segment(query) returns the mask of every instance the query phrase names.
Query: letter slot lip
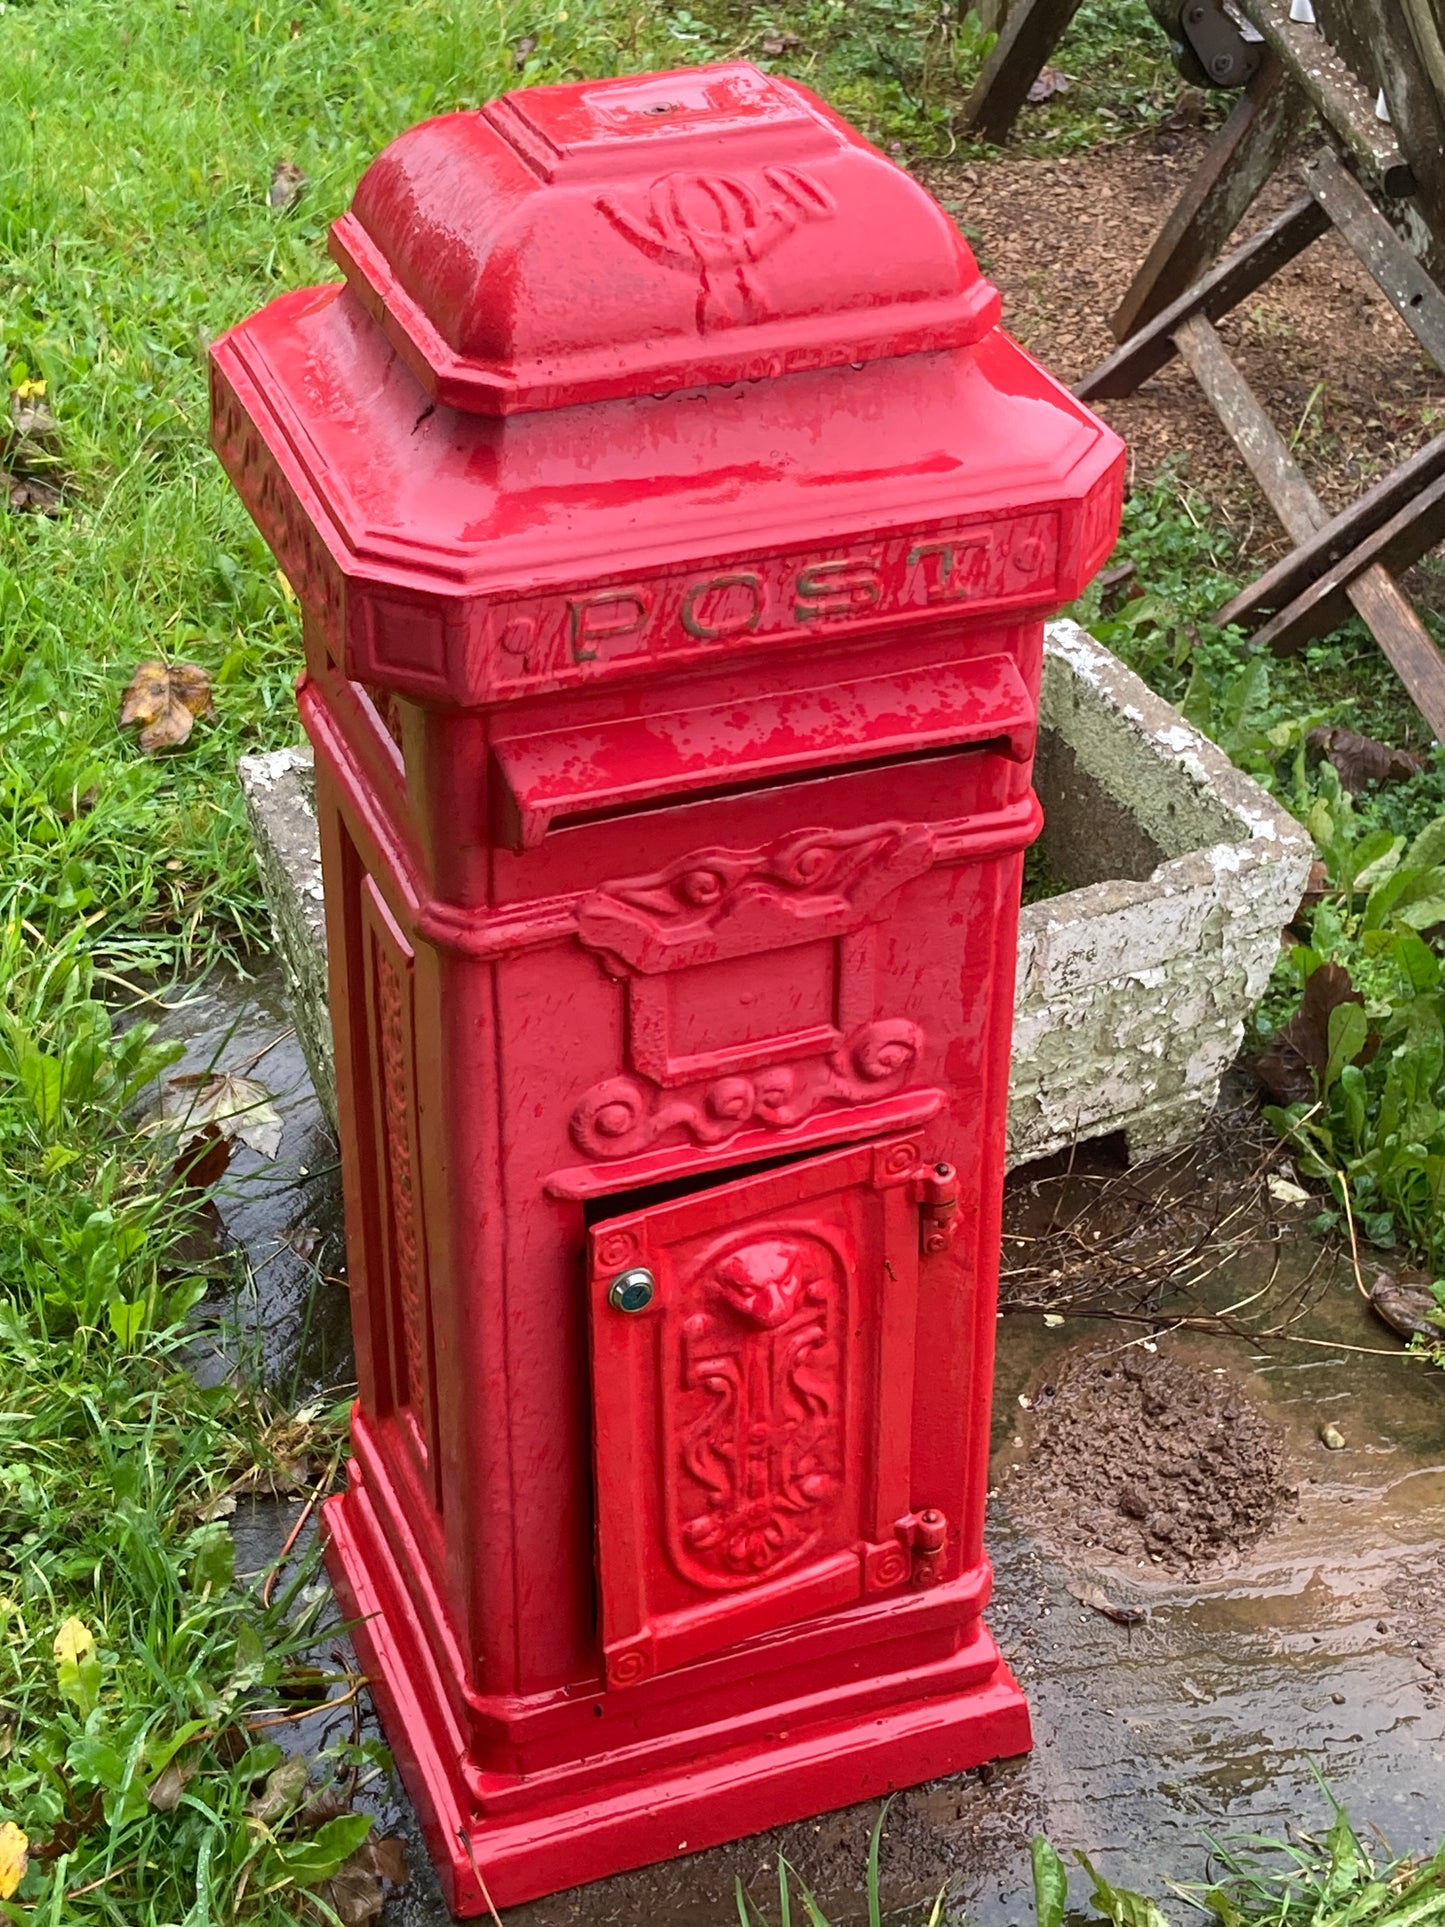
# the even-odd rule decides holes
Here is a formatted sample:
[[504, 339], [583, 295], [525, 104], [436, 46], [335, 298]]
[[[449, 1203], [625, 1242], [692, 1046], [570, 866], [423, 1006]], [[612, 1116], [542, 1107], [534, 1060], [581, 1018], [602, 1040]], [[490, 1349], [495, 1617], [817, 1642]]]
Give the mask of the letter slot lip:
[[1013, 762], [1032, 756], [1036, 727], [1033, 702], [1016, 662], [1003, 655], [969, 658], [920, 671], [860, 678], [758, 698], [607, 721], [592, 726], [503, 738], [493, 745], [493, 815], [496, 838], [514, 851], [535, 849], [556, 819], [621, 813], [701, 791], [742, 788], [770, 781], [996, 743]]

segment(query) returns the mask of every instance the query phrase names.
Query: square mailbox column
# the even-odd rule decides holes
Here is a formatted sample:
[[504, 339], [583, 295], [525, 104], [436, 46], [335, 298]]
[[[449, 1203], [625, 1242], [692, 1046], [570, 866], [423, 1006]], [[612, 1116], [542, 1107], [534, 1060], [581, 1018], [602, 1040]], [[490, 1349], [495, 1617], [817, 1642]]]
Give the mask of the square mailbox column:
[[326, 1507], [329, 1564], [451, 1902], [463, 1914], [514, 1901], [1028, 1747], [1027, 1709], [980, 1619], [990, 1580], [982, 1543], [1006, 1088], [1022, 853], [1040, 821], [1030, 777], [1044, 617], [1080, 592], [1116, 536], [1121, 445], [998, 330], [998, 299], [939, 206], [802, 88], [741, 65], [519, 93], [406, 133], [370, 167], [332, 241], [345, 281], [280, 298], [215, 347], [214, 443], [305, 609], [301, 710], [317, 753], [358, 1380], [349, 1490]]

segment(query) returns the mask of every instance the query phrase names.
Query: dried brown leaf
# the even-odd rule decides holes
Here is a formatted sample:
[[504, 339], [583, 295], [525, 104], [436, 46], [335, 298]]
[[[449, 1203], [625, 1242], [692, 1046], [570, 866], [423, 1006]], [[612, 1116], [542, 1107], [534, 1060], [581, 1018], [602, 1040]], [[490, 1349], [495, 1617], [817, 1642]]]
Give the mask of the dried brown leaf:
[[1293, 924], [1302, 925], [1308, 913], [1323, 900], [1329, 889], [1329, 878], [1328, 867], [1322, 860], [1316, 859], [1311, 865], [1305, 890], [1292, 920]]
[[289, 1812], [298, 1804], [305, 1792], [308, 1780], [308, 1762], [303, 1755], [292, 1755], [275, 1767], [268, 1775], [262, 1790], [248, 1805], [248, 1812], [257, 1819], [268, 1824]]
[[[1276, 1102], [1286, 1105], [1315, 1098], [1318, 1078], [1325, 1070], [1329, 1060], [1329, 1021], [1332, 1011], [1346, 1002], [1363, 1003], [1365, 998], [1355, 989], [1346, 968], [1327, 962], [1314, 971], [1306, 985], [1299, 1010], [1280, 1030], [1268, 1048], [1254, 1061], [1254, 1072]], [[1378, 1037], [1373, 1036], [1356, 1062], [1368, 1062], [1378, 1048]]]
[[32, 512], [49, 516], [58, 514], [62, 505], [59, 490], [36, 477], [16, 474], [0, 469], [0, 487], [4, 488], [10, 510], [17, 512]]
[[184, 1764], [173, 1758], [158, 1775], [149, 1788], [147, 1797], [150, 1805], [159, 1811], [168, 1812], [174, 1811], [178, 1805], [186, 1783], [195, 1770], [193, 1764]]
[[283, 1120], [275, 1108], [270, 1091], [259, 1082], [228, 1072], [186, 1074], [167, 1081], [163, 1090], [159, 1109], [142, 1128], [145, 1135], [175, 1137], [182, 1153], [210, 1134], [217, 1134], [229, 1144], [239, 1143], [268, 1159], [276, 1157], [283, 1131]]
[[1099, 1586], [1085, 1583], [1070, 1584], [1070, 1593], [1082, 1605], [1119, 1625], [1129, 1627], [1143, 1623], [1148, 1617], [1146, 1610], [1137, 1606], [1121, 1604], [1109, 1598]]
[[288, 159], [282, 159], [276, 163], [268, 192], [268, 205], [274, 209], [284, 209], [294, 205], [308, 184], [308, 178], [301, 169]]
[[1056, 97], [1070, 92], [1073, 84], [1071, 78], [1060, 70], [1046, 64], [1028, 90], [1027, 99], [1030, 104], [1043, 104]]
[[141, 751], [148, 754], [170, 747], [178, 747], [188, 740], [195, 719], [215, 710], [207, 671], [191, 663], [167, 664], [158, 660], [147, 660], [138, 666], [122, 698], [119, 727], [142, 724], [138, 740]]
[[301, 1833], [308, 1834], [313, 1833], [330, 1821], [352, 1810], [351, 1803], [335, 1788], [328, 1787], [320, 1790], [309, 1800], [296, 1816], [296, 1828]]
[[232, 1143], [215, 1125], [209, 1125], [185, 1141], [173, 1164], [172, 1174], [178, 1184], [196, 1191], [207, 1191], [218, 1183], [229, 1167], [232, 1154]]
[[43, 394], [16, 390], [11, 394], [10, 411], [13, 435], [18, 441], [31, 443], [37, 451], [55, 442], [58, 434], [57, 424], [53, 413]]
[[1369, 1291], [1369, 1302], [1378, 1317], [1404, 1338], [1423, 1337], [1438, 1341], [1445, 1340], [1439, 1321], [1440, 1308], [1434, 1296], [1429, 1275], [1403, 1268], [1394, 1272], [1383, 1268], [1378, 1271]]
[[1385, 783], [1410, 779], [1427, 766], [1428, 758], [1421, 754], [1397, 748], [1371, 737], [1341, 727], [1325, 726], [1310, 730], [1307, 739], [1308, 746], [1322, 754], [1337, 770], [1343, 787], [1352, 794], [1359, 794], [1371, 783]]
[[318, 1896], [328, 1904], [346, 1927], [368, 1927], [380, 1918], [385, 1899], [384, 1882], [396, 1887], [404, 1886], [407, 1879], [403, 1841], [395, 1836], [379, 1840], [369, 1837], [361, 1846], [318, 1891]]

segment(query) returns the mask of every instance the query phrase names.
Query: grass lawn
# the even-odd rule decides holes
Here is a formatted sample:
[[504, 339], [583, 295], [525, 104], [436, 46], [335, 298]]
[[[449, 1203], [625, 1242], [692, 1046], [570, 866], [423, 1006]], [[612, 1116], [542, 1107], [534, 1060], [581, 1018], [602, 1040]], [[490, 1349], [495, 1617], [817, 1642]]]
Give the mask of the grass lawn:
[[[7, 0], [0, 7], [0, 370], [33, 432], [5, 458], [55, 512], [0, 512], [0, 1638], [0, 1915], [56, 1927], [279, 1922], [343, 1902], [332, 1876], [367, 1872], [351, 1794], [385, 1762], [344, 1748], [297, 1777], [275, 1736], [322, 1681], [304, 1671], [307, 1618], [293, 1587], [268, 1600], [233, 1574], [227, 1498], [337, 1438], [337, 1413], [287, 1414], [257, 1386], [201, 1390], [182, 1368], [188, 1318], [209, 1280], [185, 1241], [188, 1211], [152, 1141], [133, 1133], [134, 1100], [164, 1062], [141, 1025], [113, 1038], [110, 1015], [132, 985], [246, 957], [263, 939], [263, 917], [233, 769], [239, 753], [293, 741], [299, 621], [283, 581], [206, 447], [205, 347], [211, 336], [284, 289], [329, 275], [323, 239], [368, 158], [409, 123], [523, 83], [743, 54], [796, 71], [903, 156], [950, 151], [950, 113], [978, 66], [983, 38], [930, 0], [807, 0], [772, 7], [699, 0], [690, 8], [595, 0], [478, 0]], [[1129, 532], [1155, 604], [1115, 620], [1115, 641], [1278, 784], [1320, 793], [1298, 750], [1305, 690], [1281, 707], [1229, 639], [1189, 640], [1201, 598], [1200, 545], [1167, 502], [1139, 502]], [[1178, 90], [1141, 0], [1087, 0], [1063, 55], [1078, 83], [1030, 123], [1033, 140], [1073, 149], [1166, 109]], [[115, 724], [121, 694], [138, 662], [193, 661], [208, 671], [216, 705], [181, 751], [149, 758]], [[1350, 835], [1405, 839], [1441, 807], [1440, 777], [1427, 772], [1409, 792], [1366, 805]], [[295, 198], [268, 192], [281, 162], [305, 176]], [[1364, 948], [1344, 898], [1340, 939]]]

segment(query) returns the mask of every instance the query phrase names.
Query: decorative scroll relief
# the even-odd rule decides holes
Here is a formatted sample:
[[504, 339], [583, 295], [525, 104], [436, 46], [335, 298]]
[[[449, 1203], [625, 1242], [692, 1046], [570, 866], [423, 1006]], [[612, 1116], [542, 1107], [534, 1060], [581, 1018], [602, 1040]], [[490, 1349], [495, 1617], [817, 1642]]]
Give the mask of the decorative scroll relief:
[[710, 1590], [750, 1587], [808, 1554], [823, 1534], [843, 1490], [848, 1272], [838, 1252], [821, 1237], [781, 1226], [751, 1230], [743, 1241], [710, 1254], [681, 1287], [684, 1301], [695, 1306], [675, 1327], [664, 1428], [669, 1491], [667, 1527], [670, 1556], [683, 1577]]
[[607, 1079], [592, 1088], [577, 1105], [571, 1118], [571, 1133], [580, 1150], [593, 1159], [611, 1159], [636, 1155], [675, 1131], [683, 1131], [698, 1145], [717, 1145], [746, 1128], [784, 1129], [801, 1123], [825, 1105], [858, 1105], [890, 1096], [910, 1080], [924, 1041], [920, 1027], [905, 1019], [885, 1019], [866, 1024], [828, 1055], [773, 1066], [750, 1075], [728, 1075], [689, 1089], [665, 1092], [631, 1076]]
[[843, 933], [875, 915], [898, 888], [934, 865], [935, 837], [927, 826], [893, 823], [846, 831], [812, 829], [794, 832], [752, 852], [715, 848], [691, 853], [652, 875], [609, 882], [581, 901], [576, 911], [579, 940], [647, 974], [769, 950]]
[[772, 309], [754, 273], [758, 263], [803, 223], [832, 219], [837, 209], [829, 192], [811, 176], [793, 167], [763, 168], [760, 183], [732, 175], [673, 172], [661, 177], [640, 195], [607, 194], [598, 198], [598, 208], [622, 236], [653, 260], [698, 278], [696, 323], [699, 334], [772, 318]]

